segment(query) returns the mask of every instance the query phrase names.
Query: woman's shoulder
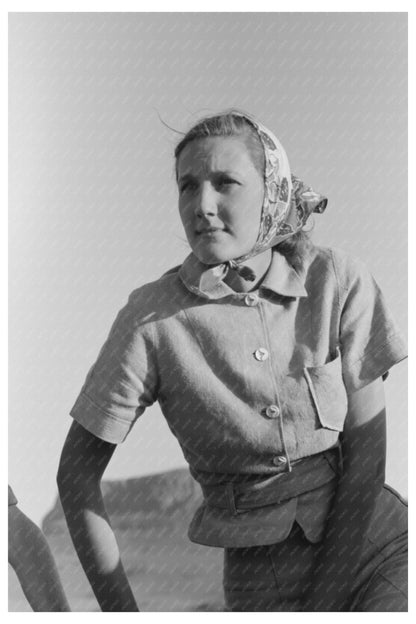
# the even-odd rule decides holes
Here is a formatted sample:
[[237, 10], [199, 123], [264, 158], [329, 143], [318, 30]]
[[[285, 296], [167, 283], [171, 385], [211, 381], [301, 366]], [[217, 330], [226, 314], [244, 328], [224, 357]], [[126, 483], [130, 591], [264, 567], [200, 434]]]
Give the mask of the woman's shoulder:
[[316, 245], [312, 245], [309, 254], [307, 271], [314, 273], [316, 272], [321, 273], [325, 271], [333, 274], [340, 287], [347, 289], [357, 280], [364, 279], [371, 277], [368, 269], [364, 261], [341, 248]]
[[135, 315], [140, 314], [141, 317], [151, 315], [155, 320], [163, 314], [172, 310], [180, 305], [182, 291], [181, 282], [177, 275], [181, 264], [169, 270], [156, 279], [146, 283], [136, 288], [129, 294], [127, 303], [125, 307], [125, 310]]

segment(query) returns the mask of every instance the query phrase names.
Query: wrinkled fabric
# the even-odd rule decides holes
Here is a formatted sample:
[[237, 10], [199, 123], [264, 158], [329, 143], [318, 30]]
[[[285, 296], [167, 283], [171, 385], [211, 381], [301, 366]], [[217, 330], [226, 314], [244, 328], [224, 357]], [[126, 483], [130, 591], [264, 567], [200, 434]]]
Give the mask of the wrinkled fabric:
[[295, 520], [301, 527], [307, 540], [313, 544], [323, 540], [327, 518], [335, 495], [340, 471], [339, 448], [335, 448], [292, 463], [292, 472], [282, 469], [279, 474], [251, 482], [236, 484], [230, 482], [212, 486], [201, 483], [205, 501], [197, 511], [189, 527], [188, 535], [192, 541], [210, 546], [244, 547], [254, 544], [266, 544], [283, 541], [289, 536]]
[[[274, 251], [270, 268], [258, 289], [249, 293], [236, 293], [225, 282], [206, 280], [206, 267], [191, 253], [182, 265], [157, 280], [134, 291], [119, 314], [71, 412], [72, 417], [97, 437], [112, 443], [122, 442], [145, 409], [157, 400], [171, 430], [178, 440], [193, 476], [202, 485], [255, 482], [291, 469], [291, 462], [322, 452], [336, 445], [347, 414], [347, 396], [382, 375], [406, 356], [406, 348], [376, 283], [363, 264], [338, 250], [314, 247], [305, 256], [301, 267], [297, 272], [278, 251]], [[238, 521], [239, 535], [246, 545], [266, 544], [279, 538], [279, 516], [289, 529], [302, 506], [296, 497], [285, 509], [276, 505], [270, 513], [257, 510], [240, 515]], [[200, 543], [222, 546], [231, 545], [235, 520], [231, 513], [206, 506], [197, 515], [190, 537]], [[330, 491], [323, 497], [316, 492], [306, 495], [312, 510], [327, 509]], [[310, 534], [319, 534], [320, 527], [310, 521]]]
[[243, 117], [254, 127], [263, 147], [265, 159], [264, 188], [264, 197], [257, 240], [252, 250], [247, 254], [207, 269], [211, 274], [211, 279], [221, 279], [230, 268], [236, 270], [245, 280], [254, 281], [256, 275], [250, 268], [242, 266], [245, 261], [254, 256], [259, 254], [292, 236], [303, 228], [312, 212], [322, 213], [327, 205], [327, 198], [316, 192], [291, 173], [287, 155], [282, 145], [273, 133], [256, 119], [235, 111], [234, 115]]
[[256, 119], [242, 114], [256, 130], [264, 149], [265, 161], [265, 189], [260, 226], [257, 240], [252, 251], [237, 260], [243, 261], [275, 245], [296, 233], [303, 227], [312, 212], [322, 213], [327, 205], [327, 198], [313, 191], [311, 187], [306, 186], [299, 178], [291, 174], [288, 158], [282, 145], [273, 133]]

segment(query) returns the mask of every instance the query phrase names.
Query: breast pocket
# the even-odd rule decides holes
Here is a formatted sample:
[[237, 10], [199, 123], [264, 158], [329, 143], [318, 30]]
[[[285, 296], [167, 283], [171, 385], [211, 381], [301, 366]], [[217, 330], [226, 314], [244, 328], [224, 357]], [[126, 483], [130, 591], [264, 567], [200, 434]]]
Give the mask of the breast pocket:
[[309, 389], [311, 397], [321, 425], [325, 428], [337, 431], [342, 431], [348, 407], [348, 400], [346, 390], [343, 381], [342, 376], [341, 355], [338, 347], [336, 358], [326, 364], [310, 367], [311, 366], [304, 367], [304, 373]]

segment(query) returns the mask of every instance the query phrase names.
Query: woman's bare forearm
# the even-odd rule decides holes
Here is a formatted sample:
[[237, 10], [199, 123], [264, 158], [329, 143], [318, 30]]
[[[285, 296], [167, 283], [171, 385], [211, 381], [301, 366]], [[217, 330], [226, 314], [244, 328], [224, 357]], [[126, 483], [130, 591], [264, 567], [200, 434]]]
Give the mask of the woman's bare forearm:
[[79, 558], [101, 608], [104, 611], [139, 611], [120, 558], [119, 549], [106, 512], [100, 486], [102, 476], [115, 450], [115, 446], [96, 437], [74, 421], [66, 439], [61, 457], [57, 480], [61, 501], [71, 537]]
[[82, 566], [87, 576], [102, 611], [135, 611], [139, 610], [123, 567], [118, 546], [106, 512], [100, 488], [99, 483], [91, 483], [83, 484], [78, 487], [71, 486], [67, 487], [57, 479], [63, 507], [69, 531]]

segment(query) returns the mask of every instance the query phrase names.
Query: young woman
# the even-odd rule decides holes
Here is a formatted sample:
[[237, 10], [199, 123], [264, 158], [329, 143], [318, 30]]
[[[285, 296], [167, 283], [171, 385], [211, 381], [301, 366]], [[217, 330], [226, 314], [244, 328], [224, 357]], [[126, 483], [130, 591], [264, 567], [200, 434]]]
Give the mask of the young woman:
[[183, 263], [154, 282], [135, 290], [118, 316], [72, 410], [73, 423], [64, 446], [58, 476], [60, 494], [73, 542], [102, 609], [120, 611], [137, 610], [103, 503], [99, 482], [117, 444], [123, 441], [145, 408], [158, 400], [169, 425], [180, 444], [194, 478], [200, 483], [205, 501], [192, 520], [188, 535], [193, 542], [224, 548], [224, 586], [227, 610], [268, 611], [406, 611], [407, 516], [405, 503], [385, 483], [385, 409], [382, 379], [390, 368], [406, 356], [405, 347], [388, 313], [381, 292], [364, 266], [341, 252], [312, 245], [302, 230], [311, 213], [324, 211], [327, 201], [291, 174], [285, 151], [271, 132], [246, 114], [229, 112], [202, 120], [186, 134], [175, 150], [180, 215], [192, 252]]

